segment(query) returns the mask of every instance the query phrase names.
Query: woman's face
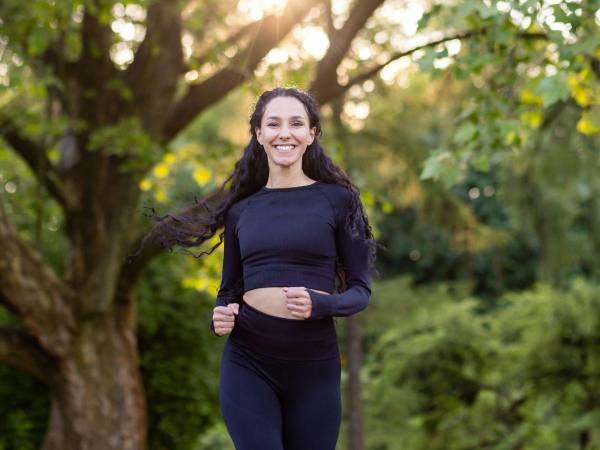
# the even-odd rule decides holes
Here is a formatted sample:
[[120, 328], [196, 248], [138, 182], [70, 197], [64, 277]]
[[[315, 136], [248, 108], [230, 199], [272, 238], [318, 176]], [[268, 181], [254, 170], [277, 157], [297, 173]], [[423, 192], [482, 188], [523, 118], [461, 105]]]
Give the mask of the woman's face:
[[290, 166], [298, 162], [301, 166], [302, 157], [307, 148], [314, 140], [316, 128], [310, 128], [308, 116], [303, 103], [293, 97], [275, 97], [267, 103], [262, 119], [260, 128], [256, 129], [258, 142], [264, 147], [271, 168], [273, 165]]

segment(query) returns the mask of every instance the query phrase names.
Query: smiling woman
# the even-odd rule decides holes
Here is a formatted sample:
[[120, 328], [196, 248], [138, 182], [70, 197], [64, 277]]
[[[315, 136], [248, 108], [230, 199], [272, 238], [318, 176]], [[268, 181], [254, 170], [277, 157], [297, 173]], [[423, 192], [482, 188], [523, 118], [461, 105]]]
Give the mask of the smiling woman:
[[224, 251], [222, 279], [213, 310], [211, 328], [216, 336], [228, 336], [221, 359], [219, 398], [223, 418], [237, 450], [335, 450], [341, 419], [340, 356], [334, 318], [357, 314], [369, 305], [371, 293], [370, 271], [374, 268], [376, 244], [356, 187], [347, 174], [332, 161], [320, 144], [321, 124], [318, 104], [311, 95], [295, 88], [280, 87], [263, 93], [257, 100], [249, 122], [250, 139], [233, 173], [222, 186], [222, 202], [212, 208], [203, 201], [209, 216], [176, 217], [175, 228], [161, 228], [167, 241], [189, 247], [196, 246], [190, 235], [208, 239], [223, 225]]
[[[369, 241], [372, 235], [351, 181], [325, 154], [318, 141], [321, 130], [318, 106], [311, 96], [294, 88], [278, 88], [260, 95], [250, 121], [251, 140], [246, 151], [247, 159], [237, 163], [237, 177], [232, 181], [234, 199], [225, 212], [224, 251], [222, 281], [213, 312], [212, 329], [217, 336], [229, 335], [221, 360], [219, 399], [224, 420], [236, 448], [242, 450], [335, 450], [341, 420], [340, 359], [334, 317], [354, 315], [367, 307], [371, 294], [369, 270]], [[335, 294], [336, 258], [344, 269], [345, 291]], [[349, 231], [347, 219], [354, 215], [357, 234]], [[250, 189], [259, 183], [260, 189]]]

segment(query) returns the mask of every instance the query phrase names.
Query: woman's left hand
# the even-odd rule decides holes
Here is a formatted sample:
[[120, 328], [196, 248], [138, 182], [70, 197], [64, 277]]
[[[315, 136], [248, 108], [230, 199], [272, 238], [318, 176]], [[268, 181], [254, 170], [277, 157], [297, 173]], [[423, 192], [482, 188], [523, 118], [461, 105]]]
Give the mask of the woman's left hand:
[[286, 287], [282, 288], [286, 296], [286, 301], [287, 307], [293, 316], [300, 318], [306, 319], [310, 317], [312, 309], [312, 301], [308, 292], [305, 287], [299, 286], [301, 287]]

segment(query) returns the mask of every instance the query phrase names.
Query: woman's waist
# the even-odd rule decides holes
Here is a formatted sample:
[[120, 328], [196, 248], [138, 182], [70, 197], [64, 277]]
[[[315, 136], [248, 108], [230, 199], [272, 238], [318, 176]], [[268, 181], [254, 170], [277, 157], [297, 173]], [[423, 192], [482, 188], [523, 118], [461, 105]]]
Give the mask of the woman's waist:
[[[298, 320], [306, 320], [292, 315], [290, 310], [287, 308], [286, 295], [282, 287], [262, 287], [249, 290], [243, 294], [243, 300], [257, 310], [269, 315], [282, 318], [286, 318]], [[310, 288], [314, 291], [329, 295], [326, 291]]]
[[248, 347], [254, 351], [285, 359], [327, 359], [339, 356], [335, 321], [333, 317], [326, 317], [308, 320], [300, 320], [274, 316], [260, 311], [254, 308], [248, 303], [242, 301], [230, 338], [237, 343]]

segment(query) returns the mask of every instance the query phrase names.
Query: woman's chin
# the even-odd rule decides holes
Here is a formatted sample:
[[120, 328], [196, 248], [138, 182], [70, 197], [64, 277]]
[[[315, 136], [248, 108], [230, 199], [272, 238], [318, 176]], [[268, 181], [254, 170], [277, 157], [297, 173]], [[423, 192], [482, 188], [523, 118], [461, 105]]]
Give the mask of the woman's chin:
[[288, 155], [290, 156], [282, 155], [277, 155], [273, 157], [273, 161], [275, 164], [288, 166], [293, 164], [298, 161], [298, 159], [297, 155]]

